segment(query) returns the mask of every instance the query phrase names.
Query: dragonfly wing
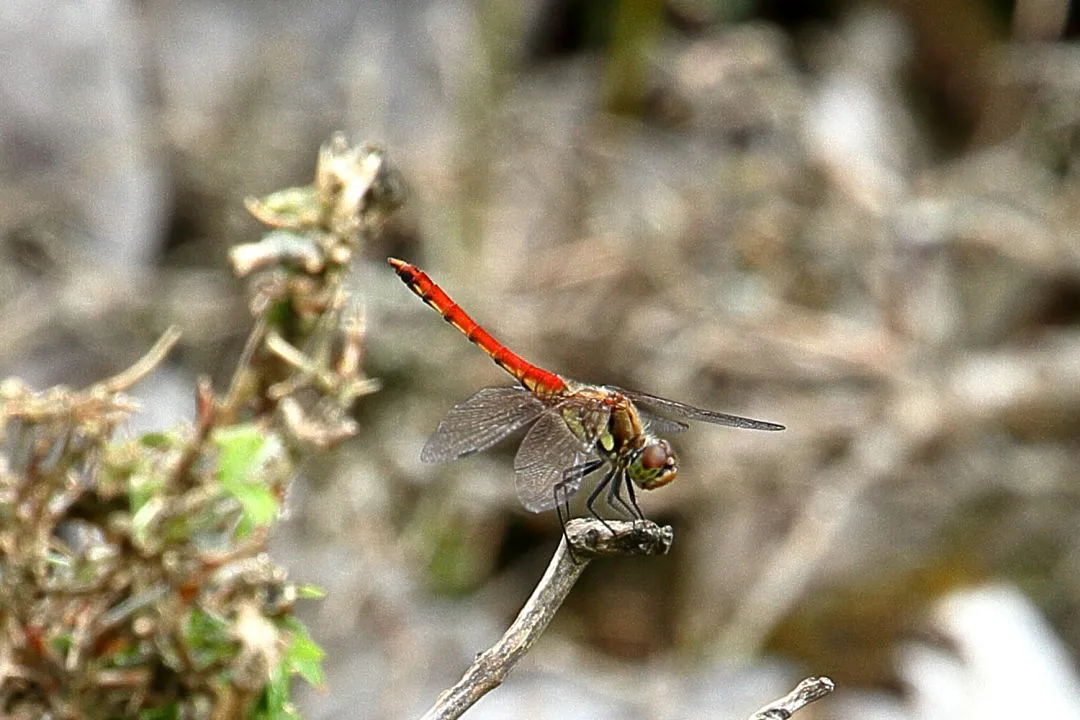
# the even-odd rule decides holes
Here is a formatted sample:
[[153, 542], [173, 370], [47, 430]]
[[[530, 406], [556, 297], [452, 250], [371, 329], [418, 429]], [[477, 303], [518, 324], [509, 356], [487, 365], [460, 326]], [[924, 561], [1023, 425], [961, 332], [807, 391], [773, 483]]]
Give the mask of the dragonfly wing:
[[421, 453], [421, 460], [425, 462], [436, 462], [460, 458], [488, 449], [515, 431], [533, 421], [545, 411], [547, 405], [525, 388], [516, 386], [484, 388], [454, 407], [440, 423], [437, 429], [427, 441]]
[[694, 407], [686, 404], [636, 391], [632, 391], [614, 387], [608, 389], [621, 393], [632, 401], [680, 418], [743, 429], [774, 431], [785, 430], [784, 426], [775, 423], [747, 418]]
[[[582, 441], [571, 432], [560, 416], [555, 413], [544, 413], [528, 432], [515, 458], [514, 464], [516, 485], [520, 501], [525, 508], [533, 512], [543, 512], [574, 495], [580, 487], [584, 474], [574, 471], [595, 456]], [[555, 487], [560, 484], [562, 489], [556, 498]]]
[[658, 435], [675, 434], [688, 430], [689, 426], [682, 422], [661, 416], [650, 411], [643, 407], [636, 407], [638, 413], [641, 418], [646, 424], [648, 430]]

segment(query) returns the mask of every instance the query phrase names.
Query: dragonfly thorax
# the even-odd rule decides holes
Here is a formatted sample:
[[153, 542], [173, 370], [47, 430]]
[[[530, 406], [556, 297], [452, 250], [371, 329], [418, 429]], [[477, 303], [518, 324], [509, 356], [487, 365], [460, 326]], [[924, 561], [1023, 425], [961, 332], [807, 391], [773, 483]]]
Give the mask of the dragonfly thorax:
[[640, 448], [635, 451], [627, 467], [627, 473], [634, 484], [643, 489], [650, 490], [667, 484], [674, 480], [677, 474], [677, 460], [674, 452], [667, 440], [656, 438], [650, 435], [643, 435], [644, 442]]
[[677, 461], [674, 451], [666, 440], [658, 438], [647, 431], [635, 406], [625, 395], [614, 389], [567, 381], [570, 392], [579, 402], [562, 404], [562, 418], [573, 434], [594, 448], [596, 452], [614, 465], [625, 468], [626, 474], [638, 488], [653, 489], [672, 482], [677, 474]]

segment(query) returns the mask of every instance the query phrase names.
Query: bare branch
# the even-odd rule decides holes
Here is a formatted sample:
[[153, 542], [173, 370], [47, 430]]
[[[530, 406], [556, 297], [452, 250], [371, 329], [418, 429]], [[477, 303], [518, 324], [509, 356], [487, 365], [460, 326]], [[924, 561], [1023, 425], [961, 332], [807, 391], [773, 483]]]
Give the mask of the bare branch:
[[788, 694], [782, 698], [765, 706], [752, 715], [749, 720], [788, 720], [793, 714], [807, 705], [828, 695], [836, 688], [833, 681], [827, 677], [811, 677], [803, 680]]
[[592, 518], [586, 519], [572, 519], [566, 523], [566, 532], [575, 554], [588, 558], [627, 555], [656, 555], [667, 554], [673, 540], [673, 532], [670, 526], [659, 526], [650, 521], [602, 521]]
[[164, 360], [166, 356], [180, 338], [181, 334], [179, 328], [171, 325], [144, 356], [135, 362], [132, 366], [115, 376], [101, 383], [107, 393], [116, 393], [125, 391], [151, 372]]
[[578, 578], [592, 557], [619, 555], [645, 555], [666, 554], [674, 536], [669, 526], [661, 527], [649, 521], [601, 521], [594, 519], [573, 519], [566, 524], [566, 535], [573, 549], [571, 553], [564, 538], [535, 590], [515, 620], [497, 643], [479, 655], [457, 684], [440, 695], [434, 706], [423, 716], [423, 720], [451, 720], [459, 717], [485, 694], [502, 683], [510, 671], [538, 640]]

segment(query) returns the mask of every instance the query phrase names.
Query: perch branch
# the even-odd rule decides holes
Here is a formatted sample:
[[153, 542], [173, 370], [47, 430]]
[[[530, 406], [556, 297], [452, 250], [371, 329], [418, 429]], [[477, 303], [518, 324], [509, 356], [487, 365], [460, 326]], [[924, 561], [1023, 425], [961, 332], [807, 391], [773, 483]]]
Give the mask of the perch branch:
[[800, 682], [792, 691], [782, 698], [763, 707], [751, 716], [749, 720], [788, 720], [793, 714], [807, 705], [826, 696], [834, 690], [835, 686], [832, 680], [827, 677], [809, 677]]
[[[502, 683], [510, 671], [538, 640], [591, 558], [616, 555], [645, 555], [666, 554], [674, 537], [670, 527], [661, 527], [649, 521], [609, 521], [605, 523], [595, 519], [575, 519], [567, 522], [566, 533], [541, 580], [517, 617], [497, 643], [479, 655], [457, 684], [440, 695], [433, 707], [423, 716], [423, 720], [452, 720], [459, 717], [485, 694]], [[567, 547], [567, 537], [574, 552]]]

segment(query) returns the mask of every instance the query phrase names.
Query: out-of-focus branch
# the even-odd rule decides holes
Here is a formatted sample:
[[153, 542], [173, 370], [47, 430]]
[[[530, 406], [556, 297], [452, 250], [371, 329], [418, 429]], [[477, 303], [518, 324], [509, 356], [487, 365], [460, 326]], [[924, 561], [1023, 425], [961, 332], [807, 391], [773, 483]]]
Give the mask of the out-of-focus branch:
[[167, 355], [179, 340], [181, 334], [179, 328], [171, 325], [146, 354], [126, 370], [102, 383], [103, 390], [108, 393], [116, 393], [128, 390], [139, 381], [149, 374], [162, 363]]
[[600, 521], [595, 519], [574, 519], [567, 523], [566, 534], [538, 585], [515, 620], [497, 643], [479, 655], [457, 684], [442, 694], [431, 709], [423, 716], [423, 720], [451, 720], [459, 717], [485, 694], [502, 683], [510, 671], [538, 640], [591, 558], [616, 555], [647, 555], [666, 554], [674, 536], [670, 526], [661, 527], [651, 522]]
[[831, 693], [835, 689], [835, 685], [829, 677], [809, 677], [800, 682], [792, 691], [782, 698], [763, 707], [750, 716], [750, 720], [788, 720], [795, 713], [807, 705], [820, 699]]

